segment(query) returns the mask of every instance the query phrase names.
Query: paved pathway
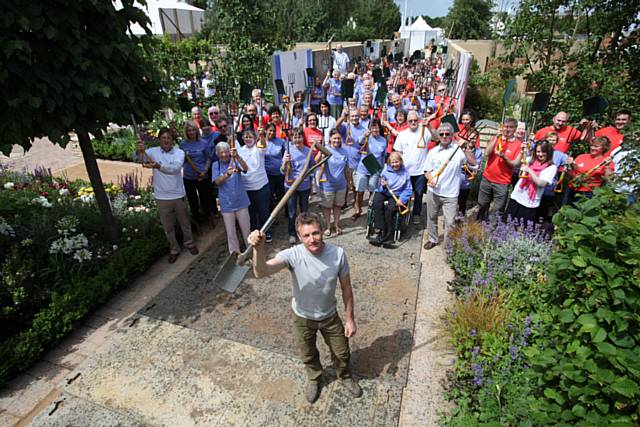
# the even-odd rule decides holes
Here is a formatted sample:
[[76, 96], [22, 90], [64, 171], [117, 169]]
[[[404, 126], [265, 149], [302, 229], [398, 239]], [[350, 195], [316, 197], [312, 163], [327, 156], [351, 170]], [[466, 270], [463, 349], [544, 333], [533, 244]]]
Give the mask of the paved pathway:
[[[43, 362], [19, 378], [0, 394], [0, 425], [129, 425], [395, 425], [416, 426], [435, 425], [437, 412], [442, 409], [440, 383], [450, 356], [436, 328], [439, 311], [446, 300], [446, 275], [448, 270], [442, 250], [422, 251], [420, 232], [394, 250], [375, 248], [365, 242], [361, 219], [358, 228], [345, 219], [346, 234], [328, 240], [345, 247], [350, 257], [359, 330], [352, 344], [354, 370], [364, 390], [364, 397], [353, 400], [334, 378], [333, 370], [327, 368], [321, 397], [315, 405], [308, 405], [303, 396], [304, 372], [295, 354], [289, 315], [290, 277], [286, 271], [268, 279], [247, 278], [236, 294], [229, 295], [212, 286], [211, 279], [227, 253], [221, 226], [205, 237], [201, 245], [211, 248], [195, 259], [186, 253], [173, 267], [162, 261], [96, 313], [67, 341], [48, 355]], [[288, 246], [283, 240], [275, 240], [272, 249]], [[280, 221], [275, 235], [284, 235], [284, 221]], [[331, 364], [321, 342], [324, 365]]]

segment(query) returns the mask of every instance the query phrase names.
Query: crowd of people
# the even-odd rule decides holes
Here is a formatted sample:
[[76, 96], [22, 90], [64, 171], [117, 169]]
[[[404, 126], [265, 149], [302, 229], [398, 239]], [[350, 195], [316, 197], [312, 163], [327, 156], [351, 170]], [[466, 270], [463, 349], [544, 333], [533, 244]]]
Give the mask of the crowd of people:
[[[353, 65], [340, 44], [334, 53], [333, 67], [324, 78], [312, 78], [307, 93], [300, 91], [267, 102], [260, 89], [253, 89], [251, 102], [208, 106], [206, 113], [194, 106], [178, 148], [165, 141], [159, 149], [138, 148], [142, 163], [154, 169], [154, 188], [157, 200], [185, 199], [194, 221], [213, 224], [220, 210], [224, 223], [230, 252], [239, 251], [251, 231], [263, 227], [271, 211], [303, 171], [307, 158], [318, 163], [324, 155], [316, 149], [308, 156], [313, 144], [325, 145], [333, 156], [316, 173], [299, 184], [286, 204], [289, 243], [297, 244], [296, 216], [309, 210], [309, 202], [317, 199], [324, 224], [324, 236], [342, 235], [341, 210], [352, 206], [351, 220], [356, 223], [369, 209], [373, 209], [370, 243], [383, 246], [393, 242], [394, 216], [410, 214], [415, 225], [426, 219], [428, 234], [426, 250], [438, 245], [438, 214], [444, 213], [445, 238], [455, 221], [465, 217], [473, 180], [479, 181], [476, 218], [481, 221], [498, 214], [520, 220], [549, 223], [553, 212], [560, 206], [588, 196], [613, 174], [624, 153], [622, 132], [632, 119], [629, 111], [616, 112], [614, 124], [591, 133], [569, 125], [568, 114], [557, 112], [551, 124], [531, 133], [526, 124], [507, 117], [498, 131], [481, 149], [476, 111], [458, 108], [452, 73], [447, 73], [444, 59], [438, 56], [399, 64], [386, 61]], [[172, 250], [171, 262], [177, 255], [173, 224], [164, 224], [179, 219], [185, 235], [184, 208], [175, 204], [160, 213]], [[580, 141], [590, 146], [589, 152], [572, 157], [572, 146]], [[163, 162], [171, 154], [171, 163], [182, 159], [181, 172]], [[343, 87], [348, 79], [353, 85], [353, 94], [346, 94]], [[272, 231], [266, 231], [266, 243], [273, 241]], [[210, 73], [203, 79], [213, 82]]]
[[[632, 119], [629, 111], [619, 110], [612, 125], [594, 131], [594, 123], [582, 120], [583, 129], [568, 125], [570, 117], [564, 112], [556, 113], [552, 124], [531, 133], [527, 124], [507, 117], [483, 148], [475, 110], [458, 108], [452, 73], [448, 73], [440, 56], [417, 61], [369, 63], [354, 66], [339, 44], [334, 54], [333, 68], [324, 79], [314, 78], [307, 93], [279, 94], [273, 103], [263, 99], [261, 89], [253, 89], [251, 102], [209, 106], [205, 114], [195, 106], [178, 146], [168, 128], [159, 131], [160, 147], [147, 148], [141, 142], [135, 155], [144, 166], [153, 169], [153, 187], [159, 213], [170, 247], [169, 262], [174, 262], [181, 250], [175, 235], [176, 219], [182, 228], [183, 244], [193, 255], [199, 253], [192, 236], [189, 209], [194, 222], [214, 224], [219, 211], [223, 219], [229, 253], [239, 252], [247, 244], [253, 248], [253, 270], [256, 278], [268, 276], [286, 268], [292, 274], [292, 326], [307, 374], [306, 398], [311, 404], [319, 398], [323, 371], [315, 341], [319, 330], [330, 349], [337, 377], [354, 398], [363, 393], [350, 371], [349, 339], [357, 333], [348, 257], [342, 248], [323, 241], [326, 237], [343, 234], [342, 210], [352, 208], [351, 223], [371, 231], [367, 236], [371, 244], [387, 246], [393, 242], [399, 217], [405, 216], [418, 225], [426, 218], [427, 237], [424, 246], [428, 251], [439, 244], [438, 216], [444, 214], [444, 240], [456, 221], [466, 219], [471, 189], [478, 188], [476, 221], [499, 217], [547, 224], [557, 207], [588, 197], [622, 167], [621, 160], [627, 155], [622, 134]], [[289, 197], [285, 206], [289, 247], [267, 260], [263, 246], [275, 238], [270, 230], [261, 230], [277, 203], [284, 203], [285, 191]], [[337, 313], [336, 288], [341, 285], [345, 323]], [[631, 189], [619, 185], [616, 190], [628, 193], [629, 203], [635, 203]], [[314, 196], [322, 216], [309, 212]], [[574, 156], [576, 145], [589, 146], [588, 152]], [[314, 162], [317, 166], [313, 175], [304, 173]], [[212, 82], [210, 73], [203, 79]]]

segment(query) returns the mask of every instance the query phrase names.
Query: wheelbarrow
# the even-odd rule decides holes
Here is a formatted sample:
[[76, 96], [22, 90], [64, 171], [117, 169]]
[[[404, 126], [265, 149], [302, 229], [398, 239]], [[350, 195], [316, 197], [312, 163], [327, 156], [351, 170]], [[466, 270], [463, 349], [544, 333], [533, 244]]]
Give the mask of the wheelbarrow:
[[[230, 293], [234, 293], [251, 267], [253, 252], [253, 246], [249, 246], [243, 253], [233, 252], [228, 256], [213, 280], [214, 285]], [[332, 154], [322, 145], [314, 143], [310, 148], [306, 158], [304, 166], [300, 174], [283, 197], [270, 214], [267, 220], [260, 230], [263, 234], [269, 229], [290, 198], [304, 180], [308, 178], [314, 171], [328, 161]], [[321, 161], [311, 165], [313, 153], [317, 150], [325, 154]]]

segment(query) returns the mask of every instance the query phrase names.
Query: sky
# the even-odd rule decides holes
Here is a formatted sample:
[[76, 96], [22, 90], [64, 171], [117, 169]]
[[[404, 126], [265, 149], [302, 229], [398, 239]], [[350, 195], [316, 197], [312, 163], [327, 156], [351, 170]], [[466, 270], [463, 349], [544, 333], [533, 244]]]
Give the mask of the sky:
[[[407, 12], [408, 16], [427, 15], [431, 17], [445, 16], [448, 12], [449, 7], [453, 4], [453, 0], [407, 0]], [[399, 6], [402, 14], [404, 11], [404, 0], [394, 0]]]
[[[449, 9], [453, 3], [453, 0], [407, 0], [407, 12], [408, 16], [426, 15], [432, 17], [446, 16]], [[512, 7], [517, 4], [517, 0], [494, 0], [494, 10], [508, 10]], [[403, 0], [394, 0], [395, 3], [399, 5], [401, 13], [403, 13], [405, 1]]]

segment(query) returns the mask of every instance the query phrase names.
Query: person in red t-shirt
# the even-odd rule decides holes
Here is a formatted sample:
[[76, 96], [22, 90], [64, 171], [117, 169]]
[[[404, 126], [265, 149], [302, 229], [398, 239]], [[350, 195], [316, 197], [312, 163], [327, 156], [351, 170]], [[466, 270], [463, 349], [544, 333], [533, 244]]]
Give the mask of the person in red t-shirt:
[[577, 129], [567, 125], [569, 117], [566, 112], [559, 112], [554, 116], [552, 125], [544, 127], [538, 130], [535, 135], [535, 141], [543, 140], [545, 135], [549, 132], [553, 131], [558, 134], [558, 140], [554, 148], [556, 150], [566, 153], [569, 151], [572, 142], [581, 138], [581, 131]]
[[517, 124], [517, 120], [508, 117], [503, 124], [502, 133], [493, 137], [486, 146], [484, 155], [487, 159], [487, 163], [484, 171], [482, 177], [479, 190], [478, 199], [479, 210], [477, 216], [477, 220], [485, 220], [488, 216], [491, 203], [493, 200], [493, 207], [492, 212], [500, 212], [504, 209], [508, 196], [508, 189], [514, 169], [521, 161], [521, 142], [514, 137]]
[[476, 132], [475, 125], [476, 119], [476, 115], [474, 111], [470, 109], [465, 109], [462, 113], [460, 118], [459, 127], [459, 131], [455, 135], [455, 139], [457, 140], [461, 139], [472, 143], [474, 147], [479, 148], [480, 146], [480, 133]]
[[622, 131], [631, 121], [631, 112], [627, 110], [621, 110], [615, 113], [615, 121], [613, 126], [608, 126], [595, 132], [595, 137], [603, 136], [607, 137], [612, 145], [606, 153], [609, 157], [613, 151], [619, 147], [622, 143], [624, 135], [623, 136]]
[[[323, 132], [317, 127], [318, 123], [318, 119], [316, 113], [311, 113], [307, 115], [306, 120], [304, 131], [304, 143], [307, 147], [311, 147], [315, 142], [319, 145], [323, 145]], [[313, 154], [314, 156], [318, 154], [316, 149]]]
[[573, 159], [571, 157], [567, 158], [568, 172], [572, 178], [569, 184], [570, 191], [569, 200], [569, 204], [573, 204], [580, 196], [591, 198], [594, 188], [602, 186], [604, 179], [607, 179], [613, 169], [612, 158], [605, 155], [609, 149], [611, 144], [608, 138], [604, 136], [594, 138], [590, 145], [590, 149], [589, 153], [582, 154]]
[[407, 121], [407, 113], [405, 110], [401, 109], [396, 110], [395, 115], [395, 122], [390, 124], [387, 120], [387, 113], [386, 106], [383, 110], [383, 116], [382, 125], [386, 127], [389, 131], [391, 135], [389, 137], [388, 141], [387, 154], [390, 154], [393, 150], [393, 145], [395, 141], [395, 137], [402, 131], [410, 127]]

